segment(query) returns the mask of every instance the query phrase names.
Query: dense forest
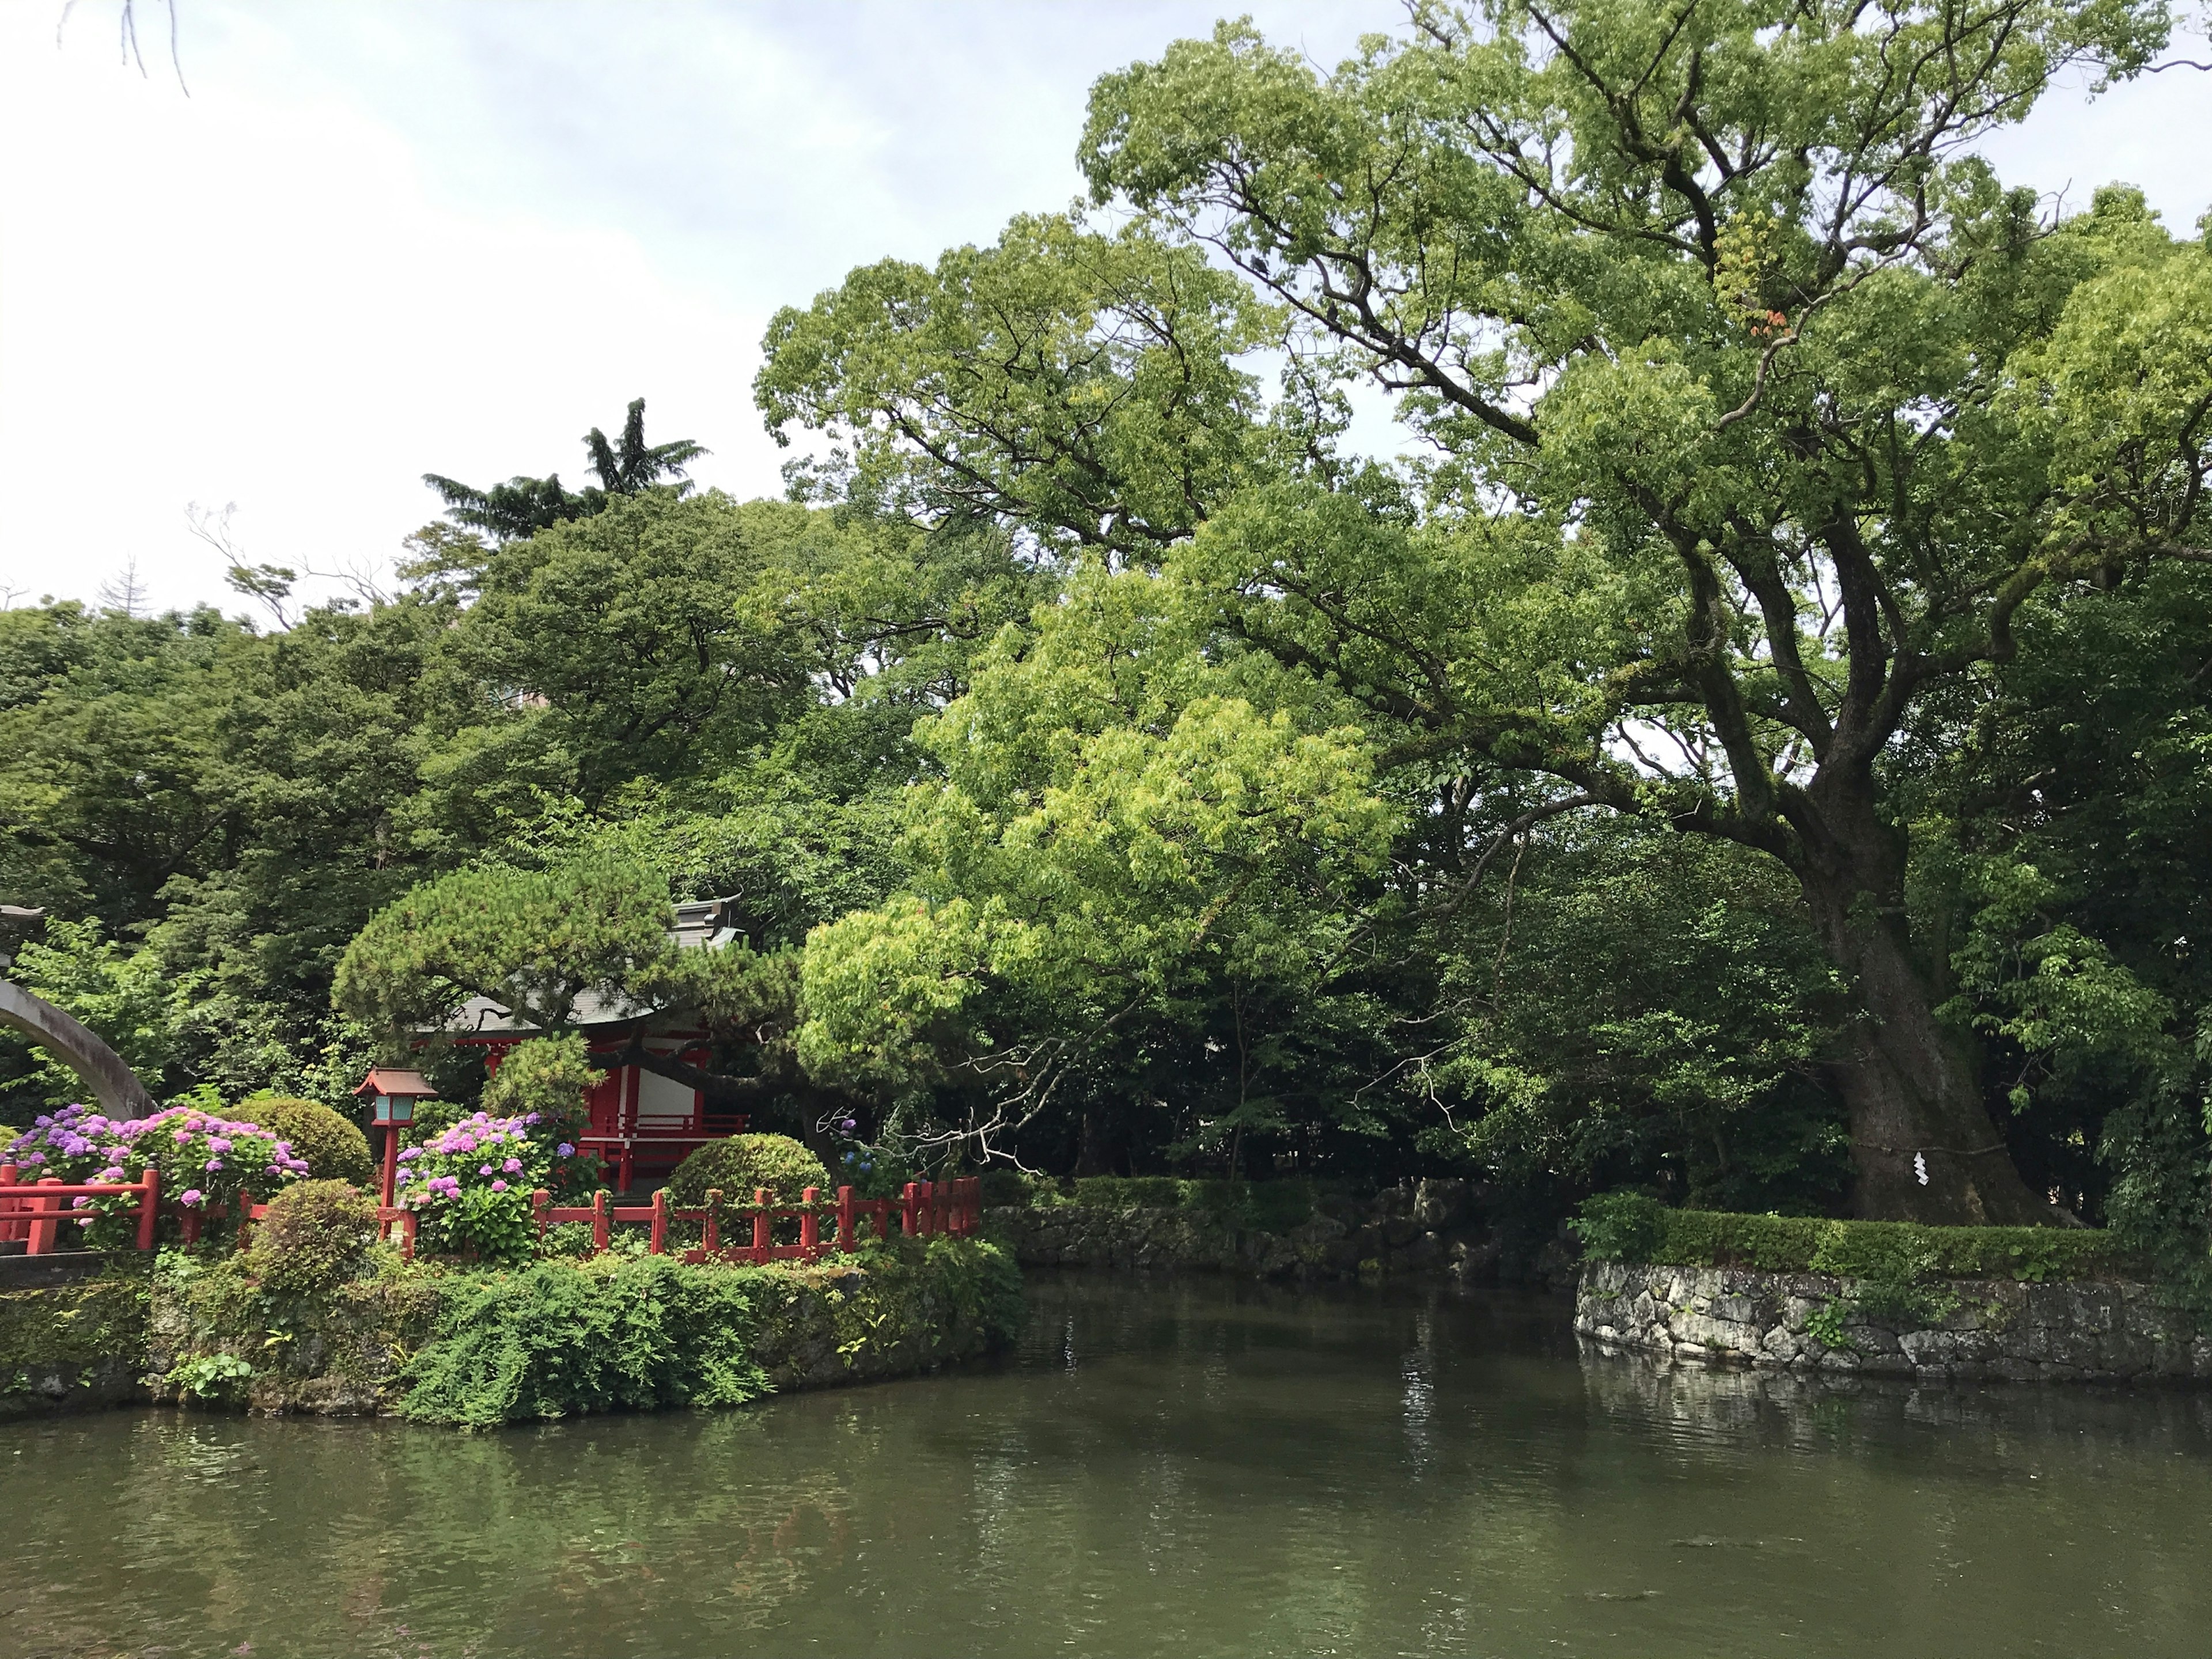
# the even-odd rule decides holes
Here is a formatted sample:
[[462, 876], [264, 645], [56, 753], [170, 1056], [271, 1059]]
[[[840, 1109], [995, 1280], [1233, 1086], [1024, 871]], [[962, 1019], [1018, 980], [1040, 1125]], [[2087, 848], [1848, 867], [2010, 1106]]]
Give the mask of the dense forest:
[[[0, 898], [52, 913], [9, 971], [109, 1037], [161, 1096], [276, 1089], [343, 1104], [371, 1058], [487, 991], [557, 1031], [595, 987], [707, 1024], [716, 1041], [702, 1085], [772, 1126], [929, 1169], [1011, 1159], [1052, 1171], [1475, 1176], [1533, 1217], [1616, 1187], [1729, 1209], [2112, 1224], [2177, 1263], [2205, 1258], [2212, 980], [2212, 541], [2201, 495], [2212, 448], [2212, 219], [2179, 233], [2119, 185], [2065, 213], [2003, 184], [1968, 146], [2068, 75], [2138, 73], [2164, 41], [2164, 10], [2137, 0], [1867, 7], [1492, 3], [1474, 19], [1431, 6], [1329, 75], [1236, 24], [1098, 82], [1081, 147], [1088, 210], [1016, 219], [994, 244], [868, 267], [772, 324], [756, 401], [793, 453], [787, 500], [738, 502], [685, 480], [698, 445], [589, 434], [586, 489], [532, 475], [482, 489], [432, 474], [444, 516], [411, 537], [396, 592], [292, 611], [288, 569], [234, 569], [269, 619], [49, 604], [0, 613]], [[724, 951], [663, 950], [669, 901], [734, 895], [742, 939]], [[1346, 446], [1353, 385], [1389, 391], [1413, 447], [1378, 460]], [[14, 1042], [0, 1119], [75, 1096], [75, 1079]], [[455, 1096], [481, 1086], [456, 1056], [430, 1056]]]

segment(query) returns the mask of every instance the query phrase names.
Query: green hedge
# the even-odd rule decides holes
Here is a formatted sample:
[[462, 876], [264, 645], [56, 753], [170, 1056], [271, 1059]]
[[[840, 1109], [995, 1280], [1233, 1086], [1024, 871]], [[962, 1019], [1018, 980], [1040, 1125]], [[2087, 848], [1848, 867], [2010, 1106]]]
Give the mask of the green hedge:
[[1194, 1210], [1228, 1224], [1265, 1231], [1286, 1231], [1310, 1218], [1321, 1206], [1325, 1194], [1319, 1182], [1293, 1179], [1249, 1182], [1158, 1176], [1088, 1176], [1068, 1180], [1000, 1170], [984, 1174], [981, 1195], [986, 1207], [1048, 1207], [1062, 1205], [1111, 1210], [1162, 1208]]
[[1690, 1267], [1743, 1266], [1774, 1271], [1808, 1271], [1894, 1283], [1945, 1278], [2006, 1278], [2034, 1281], [2130, 1273], [2136, 1266], [2108, 1232], [2091, 1230], [2021, 1227], [1951, 1227], [1671, 1209], [1642, 1194], [1614, 1194], [1590, 1199], [1570, 1224], [1581, 1237], [1587, 1259]]

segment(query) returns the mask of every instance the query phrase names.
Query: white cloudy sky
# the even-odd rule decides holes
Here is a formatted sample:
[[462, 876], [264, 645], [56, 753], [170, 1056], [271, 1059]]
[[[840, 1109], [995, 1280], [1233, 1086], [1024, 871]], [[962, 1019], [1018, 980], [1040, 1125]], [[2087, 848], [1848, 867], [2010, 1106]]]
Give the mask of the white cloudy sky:
[[[1012, 212], [1062, 205], [1079, 187], [1071, 159], [1090, 80], [1236, 9], [1326, 64], [1403, 15], [1396, 0], [1206, 4], [1181, 0], [787, 0], [787, 3], [654, 3], [653, 0], [179, 1], [187, 98], [167, 68], [161, 0], [140, 0], [148, 76], [117, 64], [117, 0], [79, 0], [57, 46], [62, 0], [0, 0], [0, 592], [88, 598], [134, 560], [154, 604], [242, 603], [222, 590], [220, 559], [188, 532], [185, 503], [238, 504], [232, 532], [250, 558], [325, 569], [385, 562], [437, 505], [416, 479], [429, 469], [481, 483], [554, 468], [581, 479], [580, 433], [646, 395], [652, 437], [695, 436], [715, 452], [696, 476], [744, 495], [776, 491], [778, 456], [751, 407], [757, 339], [776, 306], [808, 298], [857, 263], [990, 238]], [[2080, 202], [2107, 179], [2137, 182], [2178, 228], [2212, 206], [2212, 83], [2180, 70], [2091, 101], [2070, 87], [1990, 148], [2008, 177]]]

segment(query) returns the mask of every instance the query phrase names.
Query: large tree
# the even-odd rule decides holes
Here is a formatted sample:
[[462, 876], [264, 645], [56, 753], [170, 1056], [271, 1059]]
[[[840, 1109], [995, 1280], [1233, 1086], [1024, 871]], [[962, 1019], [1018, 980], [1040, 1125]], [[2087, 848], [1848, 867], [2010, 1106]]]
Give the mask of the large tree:
[[[2127, 191], [2054, 225], [1968, 150], [2065, 73], [2133, 74], [2164, 40], [2156, 3], [1802, 4], [1596, 0], [1541, 9], [1498, 0], [1474, 16], [1423, 5], [1407, 39], [1374, 41], [1330, 76], [1234, 24], [1098, 84], [1081, 154], [1097, 198], [1143, 216], [1115, 240], [1038, 234], [888, 283], [880, 267], [775, 325], [761, 393], [773, 417], [844, 428], [862, 480], [900, 475], [911, 499], [980, 503], [1117, 556], [1158, 560], [1215, 597], [1226, 630], [1339, 688], [1367, 708], [1387, 765], [1440, 769], [1439, 812], [1509, 793], [1543, 812], [1622, 812], [1738, 843], [1787, 867], [1858, 1007], [1832, 1066], [1849, 1107], [1859, 1212], [1942, 1221], [2037, 1219], [2048, 1208], [2015, 1170], [1960, 1034], [1938, 1018], [1931, 953], [1907, 919], [1907, 830], [1889, 795], [1894, 746], [1914, 711], [2014, 656], [2021, 608], [2092, 599], [2160, 562], [2207, 556], [2202, 489], [2212, 437], [2212, 257], [2166, 233]], [[1177, 267], [1180, 251], [1206, 247], [1285, 319], [1295, 397], [1266, 434], [1254, 431], [1214, 369], [1245, 304]], [[1364, 376], [1401, 393], [1401, 416], [1434, 447], [1401, 487], [1328, 454], [1334, 387]], [[1164, 309], [1159, 274], [1182, 270], [1194, 305]], [[1165, 465], [1170, 442], [1205, 465]]]

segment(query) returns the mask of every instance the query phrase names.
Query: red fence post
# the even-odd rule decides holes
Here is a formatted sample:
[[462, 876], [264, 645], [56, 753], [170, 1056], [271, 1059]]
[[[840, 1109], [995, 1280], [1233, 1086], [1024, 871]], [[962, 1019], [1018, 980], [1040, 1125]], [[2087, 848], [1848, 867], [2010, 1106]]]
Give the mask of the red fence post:
[[720, 1249], [720, 1233], [719, 1222], [722, 1195], [720, 1189], [714, 1188], [706, 1192], [706, 1213], [703, 1229], [703, 1247], [710, 1259]]
[[836, 1249], [841, 1253], [850, 1254], [854, 1248], [854, 1189], [848, 1184], [838, 1188], [838, 1212], [836, 1235]]
[[544, 1213], [550, 1202], [550, 1194], [545, 1189], [533, 1189], [531, 1194], [531, 1208], [539, 1244], [543, 1247], [550, 1225]]
[[753, 1255], [756, 1264], [764, 1264], [771, 1260], [773, 1193], [769, 1188], [756, 1188], [755, 1198], [756, 1210], [754, 1220]]
[[160, 1177], [158, 1169], [150, 1165], [143, 1171], [141, 1179], [142, 1195], [139, 1212], [137, 1247], [140, 1251], [149, 1251], [156, 1247]]
[[660, 1255], [665, 1253], [668, 1218], [668, 1203], [666, 1189], [663, 1188], [655, 1190], [653, 1195], [649, 1255]]
[[604, 1252], [611, 1246], [611, 1220], [608, 1193], [604, 1188], [594, 1192], [592, 1206], [592, 1240], [594, 1255]]
[[19, 1168], [13, 1164], [0, 1164], [0, 1241], [13, 1241], [25, 1237], [25, 1224], [13, 1218], [18, 1206], [16, 1201], [5, 1194], [5, 1189], [15, 1187], [20, 1180]]
[[[53, 1252], [60, 1209], [59, 1199], [41, 1196], [33, 1200], [27, 1254], [35, 1255]], [[33, 1189], [63, 1185], [58, 1177], [48, 1176], [36, 1182]], [[52, 1206], [52, 1214], [48, 1213], [48, 1205]]]
[[910, 1237], [915, 1235], [917, 1229], [916, 1213], [919, 1189], [918, 1184], [911, 1182], [904, 1184], [902, 1197], [902, 1228], [904, 1234]]
[[818, 1188], [810, 1186], [802, 1190], [802, 1203], [805, 1207], [800, 1218], [801, 1245], [806, 1253], [806, 1260], [812, 1261], [817, 1259], [821, 1253], [818, 1216], [816, 1210], [820, 1198]]

